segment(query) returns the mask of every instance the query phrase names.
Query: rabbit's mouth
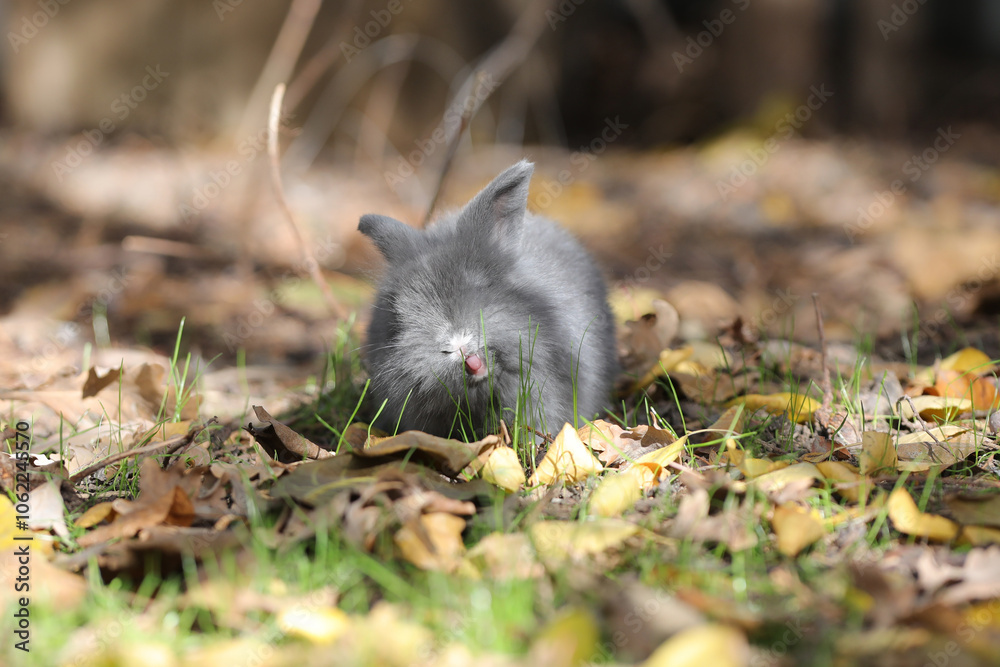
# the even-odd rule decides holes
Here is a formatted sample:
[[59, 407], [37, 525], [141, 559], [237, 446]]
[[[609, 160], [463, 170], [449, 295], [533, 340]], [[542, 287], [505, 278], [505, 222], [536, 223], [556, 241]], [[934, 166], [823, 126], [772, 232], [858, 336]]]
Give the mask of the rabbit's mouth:
[[464, 369], [470, 381], [477, 382], [484, 380], [488, 374], [488, 367], [483, 355], [481, 352], [467, 352], [464, 347], [460, 350], [464, 360]]

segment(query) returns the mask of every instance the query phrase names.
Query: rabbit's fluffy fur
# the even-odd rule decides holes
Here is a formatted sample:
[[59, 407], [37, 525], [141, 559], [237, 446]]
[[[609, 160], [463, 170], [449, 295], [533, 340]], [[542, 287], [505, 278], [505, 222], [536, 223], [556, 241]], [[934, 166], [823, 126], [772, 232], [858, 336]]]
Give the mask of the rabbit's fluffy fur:
[[378, 425], [387, 430], [420, 430], [442, 436], [480, 436], [497, 430], [499, 417], [511, 424], [517, 411], [530, 427], [555, 433], [566, 422], [574, 423], [574, 390], [578, 415], [589, 419], [606, 406], [617, 368], [614, 328], [603, 277], [590, 256], [570, 234], [548, 219], [525, 211], [533, 164], [524, 160], [504, 171], [459, 212], [446, 215], [421, 232], [386, 216], [364, 215], [358, 229], [373, 240], [387, 261], [367, 335], [365, 358], [371, 379], [371, 392], [381, 409]]

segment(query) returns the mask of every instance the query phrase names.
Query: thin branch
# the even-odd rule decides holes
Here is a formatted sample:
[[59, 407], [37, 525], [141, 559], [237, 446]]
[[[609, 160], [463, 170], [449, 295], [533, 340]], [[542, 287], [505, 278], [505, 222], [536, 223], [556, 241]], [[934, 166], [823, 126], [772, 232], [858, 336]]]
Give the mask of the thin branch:
[[332, 316], [339, 320], [344, 319], [344, 313], [336, 301], [328, 284], [320, 271], [319, 266], [310, 248], [305, 242], [305, 236], [290, 208], [284, 193], [281, 176], [278, 144], [279, 144], [278, 130], [285, 87], [283, 82], [276, 86], [272, 97], [268, 123], [268, 152], [270, 160], [272, 182], [279, 205], [292, 229], [297, 243], [301, 251], [304, 263], [312, 279], [322, 292]]
[[269, 89], [278, 83], [289, 80], [320, 8], [323, 0], [293, 0], [277, 37], [251, 94], [237, 133], [237, 142], [254, 131], [254, 127], [258, 122], [259, 114], [264, 109]]
[[482, 105], [518, 66], [522, 64], [539, 38], [545, 23], [546, 9], [554, 5], [554, 0], [535, 0], [521, 16], [509, 34], [483, 58], [480, 65], [469, 75], [454, 97], [444, 115], [446, 119], [459, 102], [463, 105], [459, 124], [453, 130], [445, 126], [447, 147], [430, 203], [424, 217], [422, 226], [426, 226], [435, 207], [457, 150], [458, 143], [465, 132], [471, 120]]
[[173, 453], [192, 443], [197, 435], [205, 429], [201, 428], [192, 430], [185, 434], [180, 434], [165, 440], [138, 448], [116, 453], [100, 460], [76, 472], [68, 478], [69, 483], [74, 484], [109, 465], [124, 459], [137, 457], [158, 452], [165, 449], [169, 453]]

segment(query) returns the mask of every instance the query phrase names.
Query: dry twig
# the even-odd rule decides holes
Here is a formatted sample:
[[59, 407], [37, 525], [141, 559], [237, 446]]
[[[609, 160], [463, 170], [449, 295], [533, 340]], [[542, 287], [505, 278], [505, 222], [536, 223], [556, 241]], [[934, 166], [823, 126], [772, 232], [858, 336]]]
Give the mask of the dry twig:
[[339, 320], [344, 318], [343, 310], [336, 301], [328, 284], [320, 271], [318, 263], [309, 247], [305, 242], [305, 237], [287, 202], [282, 185], [278, 145], [278, 128], [283, 98], [286, 86], [282, 83], [276, 86], [271, 102], [268, 124], [268, 152], [270, 159], [272, 181], [277, 199], [282, 211], [292, 228], [297, 243], [302, 253], [303, 261], [310, 276], [321, 291], [333, 317]]

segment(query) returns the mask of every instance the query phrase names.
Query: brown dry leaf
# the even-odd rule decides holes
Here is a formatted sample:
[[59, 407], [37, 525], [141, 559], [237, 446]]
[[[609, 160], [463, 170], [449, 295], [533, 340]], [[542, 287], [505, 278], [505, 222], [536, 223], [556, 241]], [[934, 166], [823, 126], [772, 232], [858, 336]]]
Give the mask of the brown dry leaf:
[[[951, 425], [944, 425], [925, 432], [912, 433], [900, 437], [897, 442], [897, 451], [900, 461], [899, 470], [922, 471], [929, 469], [933, 466], [946, 467], [962, 461], [979, 450], [981, 442], [977, 442], [976, 435], [968, 429]], [[931, 436], [932, 432], [937, 439]]]
[[989, 526], [1000, 529], [1000, 494], [993, 494], [985, 496], [966, 496], [958, 494], [945, 497], [945, 503], [955, 520], [961, 524]]
[[902, 488], [897, 488], [890, 495], [888, 501], [888, 516], [896, 529], [905, 534], [941, 541], [948, 541], [953, 539], [958, 535], [959, 527], [952, 521], [944, 517], [921, 512], [908, 492]]
[[745, 667], [750, 661], [750, 651], [748, 641], [742, 632], [730, 626], [717, 624], [707, 624], [681, 631], [663, 644], [639, 666], [644, 667]]
[[859, 456], [859, 470], [862, 475], [869, 476], [883, 472], [896, 472], [898, 459], [892, 435], [888, 433], [871, 431], [867, 431], [862, 434], [862, 450]]
[[139, 484], [140, 492], [136, 501], [116, 500], [112, 504], [116, 514], [112, 523], [98, 528], [80, 537], [78, 541], [80, 545], [86, 547], [119, 537], [133, 537], [139, 530], [163, 523], [181, 526], [189, 526], [194, 516], [194, 508], [189, 495], [182, 487], [191, 485], [196, 479], [183, 480], [183, 472], [177, 469], [161, 470], [155, 458], [147, 458], [141, 463]]
[[565, 424], [546, 453], [528, 483], [529, 486], [548, 485], [560, 481], [571, 483], [580, 481], [603, 470], [603, 466], [583, 443], [571, 425]]
[[987, 548], [975, 548], [969, 551], [966, 555], [963, 567], [963, 576], [959, 582], [941, 591], [937, 597], [937, 601], [947, 605], [956, 605], [978, 600], [993, 600], [1000, 597], [1000, 546], [991, 546]]
[[355, 449], [353, 453], [358, 457], [370, 459], [388, 458], [397, 459], [408, 457], [414, 461], [421, 462], [440, 471], [450, 477], [454, 478], [484, 451], [496, 447], [500, 442], [499, 436], [491, 434], [476, 442], [468, 443], [439, 437], [418, 431], [408, 431], [370, 444], [361, 449]]
[[757, 539], [753, 530], [756, 508], [748, 508], [744, 506], [737, 510], [731, 510], [710, 517], [710, 500], [707, 490], [700, 488], [695, 488], [681, 498], [677, 514], [668, 529], [668, 536], [679, 539], [688, 538], [696, 542], [717, 542], [726, 545], [729, 550], [734, 552], [751, 548], [757, 544]]
[[106, 520], [113, 521], [117, 514], [114, 509], [114, 502], [106, 501], [97, 504], [89, 509], [74, 522], [76, 526], [86, 529], [94, 526]]
[[87, 378], [83, 385], [82, 392], [82, 398], [88, 398], [96, 395], [104, 388], [118, 381], [121, 376], [121, 368], [113, 368], [108, 370], [103, 376], [99, 376], [95, 367], [91, 367], [88, 372]]
[[492, 450], [487, 459], [480, 474], [484, 480], [509, 492], [514, 493], [525, 484], [526, 476], [515, 451], [511, 447], [501, 446]]
[[634, 524], [620, 519], [604, 518], [584, 522], [551, 520], [536, 522], [529, 527], [528, 533], [536, 552], [542, 560], [551, 566], [560, 564], [568, 560], [577, 560], [589, 557], [621, 546], [625, 540], [638, 534], [641, 529]]
[[619, 458], [623, 451], [622, 439], [625, 431], [622, 427], [604, 420], [599, 419], [578, 429], [577, 433], [583, 443], [596, 453], [600, 461], [606, 465], [610, 464]]
[[271, 458], [282, 462], [289, 463], [306, 459], [322, 459], [332, 457], [333, 453], [322, 448], [302, 436], [286, 425], [274, 419], [263, 407], [255, 405], [253, 409], [257, 419], [262, 423], [258, 426], [248, 425], [247, 429]]
[[775, 507], [772, 519], [772, 527], [776, 536], [779, 551], [790, 558], [795, 556], [806, 547], [822, 538], [826, 531], [821, 517], [815, 511], [792, 504], [783, 504]]
[[458, 568], [465, 548], [461, 537], [466, 525], [465, 520], [451, 513], [433, 512], [420, 515], [416, 523], [405, 525], [396, 532], [393, 540], [404, 558], [422, 569], [451, 572]]
[[771, 414], [778, 415], [783, 414], [796, 423], [806, 423], [812, 420], [814, 414], [821, 404], [816, 400], [803, 394], [795, 394], [787, 392], [781, 392], [767, 395], [757, 394], [749, 394], [735, 398], [728, 402], [726, 407], [730, 407], [740, 404], [744, 404], [748, 412], [752, 413], [762, 409]]

